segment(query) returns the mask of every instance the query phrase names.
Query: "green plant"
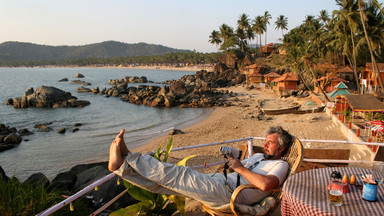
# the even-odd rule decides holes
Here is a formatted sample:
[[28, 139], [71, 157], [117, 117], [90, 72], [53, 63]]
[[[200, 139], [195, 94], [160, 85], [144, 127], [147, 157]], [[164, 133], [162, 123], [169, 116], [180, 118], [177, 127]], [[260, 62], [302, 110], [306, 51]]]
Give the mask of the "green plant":
[[[35, 215], [52, 206], [64, 200], [59, 191], [50, 191], [42, 184], [22, 184], [15, 178], [11, 178], [7, 180], [3, 179], [0, 175], [0, 215], [4, 216], [27, 215]], [[54, 214], [55, 215], [85, 215], [90, 214], [88, 210], [82, 202], [83, 201], [76, 201], [75, 205], [75, 211], [71, 212], [69, 208], [64, 208]]]
[[[178, 213], [183, 216], [185, 212], [185, 199], [186, 198], [172, 195], [166, 195], [156, 194], [148, 191], [144, 189], [138, 187], [124, 180], [124, 184], [128, 190], [128, 193], [134, 198], [140, 202], [129, 206], [125, 208], [120, 209], [110, 214], [111, 216], [134, 215], [145, 215], [149, 216], [154, 215], [174, 215]], [[165, 151], [161, 150], [163, 144], [161, 144], [153, 156], [155, 158], [163, 162], [167, 162], [168, 157], [171, 150], [173, 146], [173, 137], [171, 137]], [[195, 157], [197, 155], [193, 155], [185, 158], [177, 163], [175, 163], [179, 166], [185, 166], [187, 161], [191, 158]], [[162, 155], [163, 159], [161, 160]]]

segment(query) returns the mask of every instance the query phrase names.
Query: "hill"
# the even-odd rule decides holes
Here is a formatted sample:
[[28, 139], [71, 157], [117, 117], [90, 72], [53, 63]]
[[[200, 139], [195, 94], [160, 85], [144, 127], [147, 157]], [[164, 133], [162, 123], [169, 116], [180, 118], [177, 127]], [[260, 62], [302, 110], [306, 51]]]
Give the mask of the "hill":
[[192, 52], [187, 50], [174, 49], [160, 45], [158, 45], [143, 43], [130, 44], [114, 41], [107, 41], [99, 43], [77, 46], [52, 46], [21, 42], [13, 42], [8, 42], [0, 43], [0, 62], [23, 61], [55, 60], [81, 59], [84, 58], [105, 58], [129, 56], [141, 56], [160, 55], [175, 52]]

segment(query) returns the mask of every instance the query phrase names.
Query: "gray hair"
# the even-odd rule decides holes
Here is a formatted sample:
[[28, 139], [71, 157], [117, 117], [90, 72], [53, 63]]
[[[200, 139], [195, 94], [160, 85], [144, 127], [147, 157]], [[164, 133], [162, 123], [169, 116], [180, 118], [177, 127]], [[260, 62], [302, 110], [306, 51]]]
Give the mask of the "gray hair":
[[284, 149], [284, 150], [281, 155], [285, 155], [291, 146], [293, 142], [294, 137], [287, 131], [285, 130], [280, 126], [275, 126], [277, 127], [270, 127], [267, 133], [269, 135], [273, 134], [277, 134], [278, 136], [278, 142], [279, 150], [282, 146]]

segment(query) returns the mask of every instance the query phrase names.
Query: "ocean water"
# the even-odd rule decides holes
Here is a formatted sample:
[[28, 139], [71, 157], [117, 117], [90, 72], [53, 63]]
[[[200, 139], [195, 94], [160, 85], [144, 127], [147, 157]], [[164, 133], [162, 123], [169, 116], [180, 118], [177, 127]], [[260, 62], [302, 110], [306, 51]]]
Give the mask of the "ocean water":
[[[108, 154], [109, 146], [121, 128], [126, 128], [125, 138], [129, 148], [135, 148], [147, 143], [154, 138], [167, 133], [174, 128], [182, 128], [202, 120], [210, 113], [212, 109], [196, 108], [157, 108], [131, 104], [114, 97], [108, 97], [86, 93], [77, 93], [76, 91], [81, 85], [71, 83], [72, 79], [76, 81], [75, 74], [80, 73], [86, 77], [81, 79], [92, 84], [88, 88], [98, 87], [101, 89], [105, 87], [109, 88], [108, 79], [120, 79], [126, 76], [145, 76], [150, 80], [157, 82], [173, 79], [177, 79], [184, 75], [196, 73], [194, 72], [107, 68], [0, 68], [0, 123], [19, 129], [26, 128], [33, 132], [33, 135], [24, 136], [21, 144], [13, 149], [0, 152], [0, 165], [6, 172], [8, 176], [15, 176], [22, 181], [28, 178], [31, 174], [41, 172], [52, 180], [58, 173], [69, 170], [73, 166], [78, 164], [104, 161], [108, 160]], [[79, 99], [91, 101], [90, 105], [83, 108], [59, 108], [55, 109], [39, 108], [16, 109], [12, 106], [4, 105], [7, 98], [22, 97], [28, 88], [33, 87], [35, 90], [42, 85], [53, 86], [68, 92]], [[49, 123], [53, 130], [49, 132], [40, 132], [32, 126], [36, 124]], [[59, 134], [55, 131], [64, 126], [68, 131], [64, 134]], [[82, 123], [77, 132], [72, 132], [75, 123]], [[57, 82], [63, 78], [68, 78], [69, 82]]]

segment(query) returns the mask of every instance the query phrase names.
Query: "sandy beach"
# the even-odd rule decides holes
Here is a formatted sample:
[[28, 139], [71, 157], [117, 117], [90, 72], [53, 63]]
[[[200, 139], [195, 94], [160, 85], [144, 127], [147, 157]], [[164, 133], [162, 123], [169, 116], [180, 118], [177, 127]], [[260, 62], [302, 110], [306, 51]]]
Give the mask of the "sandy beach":
[[[256, 89], [248, 90], [242, 86], [225, 88], [237, 94], [235, 98], [230, 98], [235, 106], [215, 108], [211, 115], [203, 121], [182, 130], [185, 134], [174, 135], [174, 148], [230, 140], [247, 137], [264, 137], [269, 127], [280, 125], [294, 135], [301, 139], [345, 140], [347, 139], [340, 131], [340, 127], [334, 123], [324, 112], [320, 113], [300, 114], [266, 115], [263, 120], [258, 120], [256, 115], [257, 111], [257, 106], [260, 100], [265, 100], [265, 105], [269, 108], [276, 108], [284, 106], [287, 104], [297, 103], [303, 105], [315, 103], [309, 98], [279, 98], [278, 95], [269, 89], [260, 90]], [[220, 145], [172, 152], [170, 157], [172, 161], [178, 161], [189, 155], [198, 155], [187, 162], [187, 166], [203, 165], [204, 163], [219, 162], [224, 160], [218, 153]], [[132, 150], [144, 153], [155, 150], [162, 143], [167, 144], [170, 136], [166, 135], [155, 139], [143, 147]], [[187, 198], [187, 206], [186, 204], [187, 215], [203, 215], [200, 204], [193, 200]], [[303, 143], [305, 148], [352, 148], [343, 144], [315, 143]], [[211, 173], [216, 171], [218, 167], [212, 167], [198, 170], [201, 172]], [[253, 145], [263, 145], [262, 140], [256, 140]], [[227, 144], [236, 147], [247, 142], [241, 142], [234, 144]]]

